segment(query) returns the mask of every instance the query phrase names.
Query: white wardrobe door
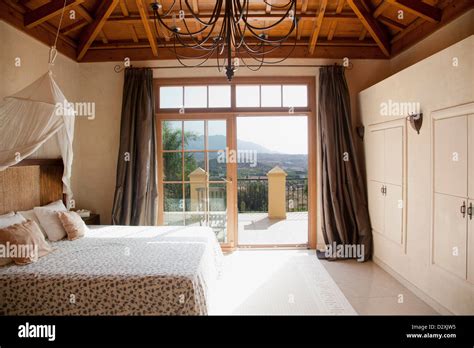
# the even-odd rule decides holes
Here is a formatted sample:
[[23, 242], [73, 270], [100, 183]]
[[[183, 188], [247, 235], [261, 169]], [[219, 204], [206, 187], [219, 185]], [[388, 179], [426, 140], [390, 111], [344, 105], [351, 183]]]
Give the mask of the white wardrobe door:
[[403, 215], [402, 186], [388, 184], [385, 184], [386, 188], [385, 202], [384, 211], [385, 211], [384, 218], [384, 233], [386, 237], [400, 244], [402, 243], [402, 217]]
[[383, 233], [384, 225], [384, 196], [381, 191], [383, 184], [377, 181], [369, 180], [368, 185], [368, 195], [369, 213], [372, 226], [372, 229], [380, 233]]
[[467, 223], [466, 218], [461, 215], [460, 208], [465, 201], [467, 203], [465, 199], [443, 194], [435, 193], [434, 198], [433, 260], [435, 264], [459, 276], [464, 279], [466, 278], [466, 265], [467, 261], [466, 257], [467, 237]]
[[[468, 279], [471, 283], [474, 283], [474, 216], [470, 217], [468, 217], [468, 224], [467, 241], [468, 245], [467, 249], [468, 259], [467, 267]], [[474, 214], [474, 200], [469, 200], [468, 206], [472, 207], [472, 211]]]
[[435, 192], [464, 197], [467, 197], [467, 171], [468, 167], [467, 152], [467, 116], [461, 116], [452, 118], [437, 120], [434, 123], [434, 180]]
[[469, 193], [468, 194], [469, 198], [474, 199], [474, 115], [470, 115], [468, 118], [468, 157], [469, 155], [468, 162], [469, 169], [468, 174], [468, 184], [469, 188], [468, 189]]
[[380, 182], [384, 182], [384, 130], [380, 130], [376, 131], [370, 131], [370, 139], [368, 145], [368, 156], [367, 161], [368, 169], [367, 167], [368, 178], [372, 180]]
[[385, 182], [387, 183], [401, 186], [403, 178], [403, 127], [397, 127], [395, 128], [390, 128], [385, 130], [384, 155], [384, 170]]

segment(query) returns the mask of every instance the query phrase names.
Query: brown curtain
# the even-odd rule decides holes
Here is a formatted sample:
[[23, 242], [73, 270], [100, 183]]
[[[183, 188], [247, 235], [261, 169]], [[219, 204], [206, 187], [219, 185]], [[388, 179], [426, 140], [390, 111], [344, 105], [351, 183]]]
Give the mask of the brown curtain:
[[318, 108], [321, 180], [322, 231], [326, 245], [364, 245], [364, 260], [370, 259], [372, 252], [372, 234], [368, 211], [366, 189], [363, 174], [360, 169], [353, 137], [351, 119], [350, 99], [343, 66], [328, 66], [320, 69], [319, 81]]
[[153, 85], [153, 74], [151, 69], [130, 68], [125, 70], [125, 76], [122, 105], [120, 144], [118, 159], [115, 195], [112, 216], [112, 223], [116, 225], [156, 225], [157, 205], [157, 174], [156, 151], [156, 130]]

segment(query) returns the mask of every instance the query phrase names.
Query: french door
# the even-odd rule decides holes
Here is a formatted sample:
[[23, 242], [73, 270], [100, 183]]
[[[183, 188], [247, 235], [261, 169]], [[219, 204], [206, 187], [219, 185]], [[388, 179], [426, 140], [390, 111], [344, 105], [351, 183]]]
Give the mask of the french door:
[[158, 146], [160, 168], [158, 179], [162, 194], [160, 196], [159, 225], [176, 226], [206, 226], [212, 228], [222, 246], [230, 248], [234, 246], [234, 211], [233, 168], [234, 164], [227, 160], [229, 149], [233, 148], [232, 137], [232, 119], [225, 115], [213, 115], [211, 119], [196, 115], [182, 117], [176, 115], [172, 117], [168, 116], [158, 119], [158, 127], [160, 138]]

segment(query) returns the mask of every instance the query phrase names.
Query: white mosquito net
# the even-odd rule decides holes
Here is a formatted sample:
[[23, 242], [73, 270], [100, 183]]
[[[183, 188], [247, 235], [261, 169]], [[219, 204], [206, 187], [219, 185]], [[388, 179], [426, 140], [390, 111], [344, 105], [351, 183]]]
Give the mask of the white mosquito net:
[[53, 78], [51, 71], [48, 72], [28, 86], [14, 95], [6, 97], [0, 105], [0, 171], [16, 164], [36, 151], [51, 137], [56, 136], [64, 164], [63, 183], [63, 192], [68, 196], [68, 203], [72, 198], [72, 192], [70, 183], [73, 155], [74, 118], [75, 114], [73, 107], [69, 104]]

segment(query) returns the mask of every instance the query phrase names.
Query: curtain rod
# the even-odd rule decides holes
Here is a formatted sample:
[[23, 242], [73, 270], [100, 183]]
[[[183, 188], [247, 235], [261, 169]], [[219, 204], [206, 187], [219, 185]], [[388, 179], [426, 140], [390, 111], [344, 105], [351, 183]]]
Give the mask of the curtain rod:
[[[160, 69], [174, 69], [183, 68], [187, 69], [194, 68], [216, 68], [223, 67], [216, 65], [194, 66], [189, 66], [176, 65], [172, 66], [151, 66], [147, 67], [147, 65], [141, 68]], [[308, 65], [265, 65], [261, 67], [271, 67], [278, 68], [285, 67], [292, 68], [297, 67], [314, 68], [318, 68], [331, 66], [335, 65], [339, 65], [337, 64], [328, 64], [324, 65], [320, 64]], [[127, 68], [117, 63], [114, 68], [115, 73], [120, 73]], [[257, 64], [253, 65], [252, 64], [246, 65], [243, 64], [238, 67], [245, 67], [256, 68], [261, 66]], [[353, 62], [349, 62], [349, 66], [345, 67], [348, 70], [352, 70], [353, 66]], [[129, 67], [133, 67], [132, 65]]]

